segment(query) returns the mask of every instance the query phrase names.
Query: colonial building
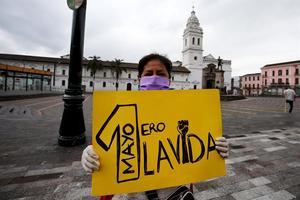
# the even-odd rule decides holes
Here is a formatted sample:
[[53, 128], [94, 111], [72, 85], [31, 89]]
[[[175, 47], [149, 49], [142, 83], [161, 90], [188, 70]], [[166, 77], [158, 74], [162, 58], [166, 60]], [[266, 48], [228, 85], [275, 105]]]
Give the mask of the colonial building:
[[294, 89], [298, 93], [296, 94], [300, 94], [300, 87], [299, 83], [300, 73], [299, 74], [300, 66], [300, 60], [295, 61], [285, 62], [280, 63], [268, 64], [261, 68], [261, 72], [263, 81], [262, 80], [263, 86], [263, 90], [264, 94], [277, 95], [282, 95], [285, 88], [289, 86]]
[[297, 95], [300, 95], [300, 86], [299, 82], [300, 76], [300, 60], [295, 60], [297, 61], [293, 61], [278, 63], [264, 65], [261, 69], [261, 73], [247, 74], [241, 77], [241, 84], [244, 95], [261, 95], [259, 94], [268, 95], [283, 95], [283, 91], [288, 87], [290, 87], [296, 91]]
[[[42, 57], [36, 56], [15, 55], [9, 54], [0, 54], [0, 91], [19, 90], [27, 91], [32, 90], [41, 90], [41, 80], [44, 80], [43, 86], [44, 90], [63, 91], [68, 87], [68, 73], [69, 59], [65, 58]], [[83, 60], [82, 81], [83, 90], [84, 89], [90, 93], [93, 89], [93, 85], [96, 90], [116, 90], [116, 82], [113, 67], [114, 63], [110, 61], [102, 61], [103, 68], [95, 73], [95, 80], [87, 67], [89, 60]], [[119, 80], [119, 90], [138, 90], [138, 78], [137, 63], [129, 63], [123, 62], [120, 67], [124, 69]], [[175, 89], [189, 89], [188, 75], [191, 74], [189, 70], [180, 66], [174, 66], [171, 81], [171, 87]]]
[[[173, 62], [173, 68], [171, 80], [171, 88], [176, 89], [190, 89], [213, 88], [219, 88], [225, 90], [231, 90], [231, 60], [225, 60], [217, 59], [211, 55], [203, 56], [203, 31], [194, 10], [192, 11], [185, 28], [183, 38], [182, 62], [179, 61]], [[0, 54], [0, 91], [21, 90], [27, 91], [32, 90], [45, 90], [64, 91], [68, 86], [68, 78], [69, 56], [63, 56], [59, 58], [8, 54]], [[114, 61], [101, 61], [102, 65], [94, 76], [87, 67], [89, 60], [84, 58], [83, 60], [82, 79], [82, 86], [85, 91], [91, 92], [93, 89], [98, 90], [115, 90], [118, 83], [118, 90], [136, 90], [139, 88], [138, 79], [137, 63], [133, 63], [123, 62], [120, 67], [123, 69], [117, 84], [114, 72]]]
[[241, 77], [241, 84], [243, 92], [243, 95], [248, 96], [257, 96], [261, 94], [262, 92], [262, 83], [261, 74], [259, 73], [255, 73], [253, 74], [247, 74]]

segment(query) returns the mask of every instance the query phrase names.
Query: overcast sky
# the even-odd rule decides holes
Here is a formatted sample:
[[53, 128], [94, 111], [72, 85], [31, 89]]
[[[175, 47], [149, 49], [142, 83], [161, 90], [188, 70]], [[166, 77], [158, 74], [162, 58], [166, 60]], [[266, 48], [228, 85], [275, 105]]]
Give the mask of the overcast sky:
[[[204, 31], [204, 55], [211, 54], [216, 57], [220, 56], [225, 59], [232, 59], [233, 76], [242, 74], [260, 72], [260, 67], [271, 63], [295, 60], [300, 60], [300, 0], [294, 0], [88, 0], [86, 24], [85, 50], [84, 55], [89, 56], [95, 55], [99, 56], [104, 60], [111, 60], [115, 58], [119, 58], [129, 62], [137, 62], [143, 55], [154, 52], [165, 54], [173, 61], [182, 60], [182, 36], [186, 23], [194, 4], [197, 16]], [[66, 0], [1, 0], [0, 13], [0, 53], [25, 54], [43, 56], [61, 56], [69, 53], [72, 15], [72, 11], [67, 7]]]

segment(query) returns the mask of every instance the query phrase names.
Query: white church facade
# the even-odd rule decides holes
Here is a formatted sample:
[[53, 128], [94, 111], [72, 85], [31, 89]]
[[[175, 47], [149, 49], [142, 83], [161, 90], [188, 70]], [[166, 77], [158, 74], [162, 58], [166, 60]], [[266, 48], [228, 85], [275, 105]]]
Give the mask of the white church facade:
[[[183, 48], [182, 53], [183, 55], [182, 66], [190, 70], [191, 72], [188, 79], [191, 84], [194, 88], [198, 88], [202, 89], [205, 84], [204, 79], [203, 69], [207, 67], [209, 64], [213, 64], [218, 65], [218, 60], [210, 54], [206, 56], [203, 56], [203, 30], [200, 26], [199, 20], [196, 16], [195, 11], [191, 11], [191, 15], [188, 19], [184, 32], [183, 37]], [[224, 85], [227, 89], [231, 89], [231, 71], [232, 73], [231, 64], [231, 60], [222, 60], [222, 68], [224, 71]]]
[[[43, 90], [64, 91], [68, 86], [68, 71], [69, 61], [68, 57], [62, 57], [58, 58], [9, 54], [0, 54], [0, 92], [15, 90]], [[203, 31], [194, 10], [188, 19], [183, 36], [182, 63], [179, 61], [173, 62], [173, 68], [171, 80], [171, 88], [176, 89], [201, 89], [204, 85], [204, 78], [203, 69], [210, 64], [218, 65], [218, 59], [211, 55], [203, 56]], [[84, 59], [82, 73], [82, 85], [85, 91], [90, 92], [94, 89], [97, 90], [116, 90], [116, 82], [113, 67], [114, 63], [111, 61], [102, 61], [103, 68], [95, 73], [95, 80], [87, 67], [89, 60]], [[139, 90], [138, 79], [137, 63], [130, 63], [124, 62], [120, 65], [124, 70], [119, 79], [118, 90]], [[231, 80], [231, 60], [223, 60], [224, 81], [224, 85], [229, 91]]]

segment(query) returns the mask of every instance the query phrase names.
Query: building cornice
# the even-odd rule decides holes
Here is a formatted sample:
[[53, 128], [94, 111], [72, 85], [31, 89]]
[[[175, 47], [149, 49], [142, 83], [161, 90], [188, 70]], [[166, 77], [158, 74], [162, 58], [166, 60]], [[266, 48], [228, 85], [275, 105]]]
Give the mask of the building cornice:
[[278, 63], [268, 64], [262, 67], [262, 68], [275, 67], [279, 65], [283, 65], [294, 64], [300, 64], [300, 60], [294, 60], [296, 61], [291, 61]]

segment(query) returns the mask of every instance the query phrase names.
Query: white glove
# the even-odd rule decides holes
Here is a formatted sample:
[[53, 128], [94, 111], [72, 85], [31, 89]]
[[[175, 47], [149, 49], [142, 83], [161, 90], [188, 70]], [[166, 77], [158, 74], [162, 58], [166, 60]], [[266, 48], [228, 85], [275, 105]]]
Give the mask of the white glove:
[[81, 162], [82, 166], [86, 172], [91, 173], [95, 170], [99, 170], [100, 165], [99, 158], [95, 151], [93, 149], [92, 145], [88, 145], [84, 150], [82, 154]]
[[222, 137], [218, 137], [220, 138], [217, 138], [215, 144], [216, 142], [216, 148], [221, 156], [224, 158], [228, 158], [229, 154], [229, 145], [226, 139], [227, 138]]

